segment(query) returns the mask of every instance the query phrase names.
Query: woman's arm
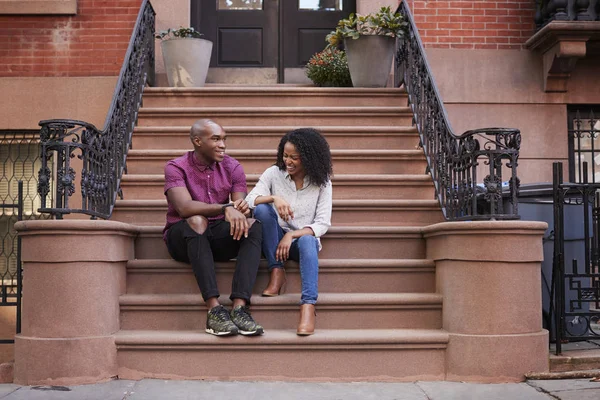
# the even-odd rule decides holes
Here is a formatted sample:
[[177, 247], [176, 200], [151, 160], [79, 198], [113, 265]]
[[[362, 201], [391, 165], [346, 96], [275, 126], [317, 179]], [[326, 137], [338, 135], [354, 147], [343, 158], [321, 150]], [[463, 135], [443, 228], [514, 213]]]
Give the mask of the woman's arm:
[[325, 234], [331, 225], [332, 203], [332, 188], [331, 181], [328, 181], [320, 190], [316, 208], [315, 217], [312, 223], [303, 227], [303, 228], [311, 228], [317, 238]]

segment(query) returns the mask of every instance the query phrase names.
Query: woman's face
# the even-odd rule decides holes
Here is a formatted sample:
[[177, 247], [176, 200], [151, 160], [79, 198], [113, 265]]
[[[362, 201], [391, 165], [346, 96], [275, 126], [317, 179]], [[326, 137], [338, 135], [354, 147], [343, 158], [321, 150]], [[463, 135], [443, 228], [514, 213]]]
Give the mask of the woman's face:
[[287, 171], [290, 176], [295, 177], [304, 177], [305, 172], [302, 163], [299, 152], [297, 152], [295, 146], [290, 142], [286, 142], [284, 146], [283, 153], [283, 161]]

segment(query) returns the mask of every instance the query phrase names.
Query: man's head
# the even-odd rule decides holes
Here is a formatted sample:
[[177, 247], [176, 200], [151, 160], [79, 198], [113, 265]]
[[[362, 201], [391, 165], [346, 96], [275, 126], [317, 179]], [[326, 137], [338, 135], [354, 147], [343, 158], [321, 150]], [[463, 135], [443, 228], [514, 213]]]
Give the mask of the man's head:
[[222, 161], [224, 157], [226, 146], [226, 136], [225, 132], [221, 126], [210, 119], [197, 120], [192, 126], [190, 133], [190, 140], [194, 146], [194, 150], [198, 160], [208, 165], [213, 163]]

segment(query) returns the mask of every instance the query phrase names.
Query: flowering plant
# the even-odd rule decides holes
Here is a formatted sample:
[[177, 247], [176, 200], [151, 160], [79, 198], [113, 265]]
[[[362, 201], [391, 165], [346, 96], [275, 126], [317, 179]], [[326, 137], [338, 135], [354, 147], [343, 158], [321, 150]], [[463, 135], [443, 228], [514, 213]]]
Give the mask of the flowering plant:
[[306, 66], [305, 71], [308, 78], [311, 79], [316, 86], [351, 87], [352, 83], [345, 52], [337, 49], [326, 49], [313, 55]]
[[358, 39], [360, 35], [378, 35], [403, 38], [405, 32], [408, 24], [401, 14], [392, 12], [389, 6], [383, 7], [375, 14], [362, 15], [351, 13], [349, 18], [340, 20], [335, 30], [328, 34], [326, 38], [328, 48], [335, 48], [339, 46], [344, 38]]
[[204, 35], [197, 31], [192, 27], [181, 27], [179, 28], [169, 28], [166, 30], [161, 31], [155, 35], [155, 39], [165, 40], [169, 40], [177, 38], [200, 38]]

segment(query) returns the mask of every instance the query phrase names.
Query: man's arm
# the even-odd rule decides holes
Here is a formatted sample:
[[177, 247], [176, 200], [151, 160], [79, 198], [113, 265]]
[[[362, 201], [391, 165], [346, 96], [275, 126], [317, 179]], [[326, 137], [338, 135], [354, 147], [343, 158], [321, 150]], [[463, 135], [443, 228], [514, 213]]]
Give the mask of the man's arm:
[[183, 218], [187, 218], [191, 216], [198, 215], [209, 217], [219, 215], [223, 213], [222, 204], [209, 204], [202, 202], [193, 200], [189, 192], [186, 187], [173, 187], [167, 191], [167, 199], [170, 204], [172, 204], [179, 216]]

